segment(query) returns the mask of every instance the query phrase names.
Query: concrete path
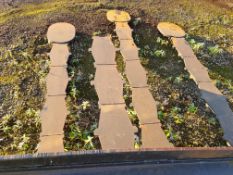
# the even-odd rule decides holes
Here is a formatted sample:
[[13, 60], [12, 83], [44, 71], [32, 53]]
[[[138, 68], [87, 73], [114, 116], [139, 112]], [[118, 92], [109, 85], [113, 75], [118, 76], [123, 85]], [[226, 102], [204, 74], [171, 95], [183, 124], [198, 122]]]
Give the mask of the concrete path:
[[68, 58], [70, 54], [68, 47], [66, 43], [73, 39], [75, 35], [75, 28], [71, 24], [63, 23], [57, 23], [50, 26], [48, 30], [48, 34], [47, 34], [49, 42], [53, 43], [51, 51], [49, 55], [51, 60], [50, 70], [48, 75], [46, 79], [47, 87], [47, 93], [46, 102], [42, 111], [41, 112], [41, 116], [42, 130], [40, 140], [38, 147], [38, 153], [60, 152], [64, 152], [63, 139], [64, 135], [63, 134], [63, 130], [67, 114], [68, 114], [66, 107], [66, 103], [65, 99], [66, 95], [66, 89], [68, 81], [67, 68], [67, 64]]
[[[128, 24], [128, 22], [130, 19], [129, 15], [126, 15], [126, 12], [114, 10], [107, 13], [107, 17], [110, 21], [115, 22], [116, 26], [115, 30], [118, 37], [120, 41], [120, 51], [125, 60], [126, 66], [125, 71], [131, 87], [132, 89], [132, 101], [134, 108], [138, 115], [141, 131], [142, 144], [142, 148], [167, 148], [172, 146], [167, 139], [161, 127], [161, 124], [157, 116], [157, 110], [156, 103], [149, 89], [147, 82], [147, 74], [140, 62], [140, 59], [138, 55], [138, 49], [135, 44], [132, 37], [132, 30]], [[115, 17], [111, 17], [112, 14]]]
[[178, 53], [184, 61], [186, 68], [190, 74], [192, 79], [196, 82], [200, 90], [202, 98], [205, 100], [208, 105], [216, 115], [224, 131], [224, 138], [233, 146], [233, 113], [230, 108], [225, 96], [217, 89], [210, 78], [209, 79], [208, 71], [201, 63], [197, 58], [188, 43], [185, 39], [185, 32], [178, 26], [174, 24], [170, 23], [163, 22], [158, 25], [159, 30], [164, 36], [171, 37], [172, 42]]
[[116, 55], [116, 50], [111, 42], [111, 38], [107, 36], [108, 37], [93, 37], [93, 44], [91, 49], [95, 62], [96, 71], [95, 78], [93, 83], [97, 92], [99, 99], [99, 106], [101, 111], [100, 115], [100, 119], [98, 129], [95, 130], [95, 134], [99, 137], [102, 149], [106, 150], [115, 149], [134, 149], [134, 133], [136, 132], [135, 128], [131, 123], [126, 110], [124, 101], [123, 96], [123, 81], [120, 75], [117, 70], [116, 65], [115, 59]]

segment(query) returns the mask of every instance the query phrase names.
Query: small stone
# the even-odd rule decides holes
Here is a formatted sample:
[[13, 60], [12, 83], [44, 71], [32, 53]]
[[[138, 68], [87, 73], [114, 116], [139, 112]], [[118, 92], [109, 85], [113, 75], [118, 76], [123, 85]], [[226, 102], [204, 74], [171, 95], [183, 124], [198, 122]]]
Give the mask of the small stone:
[[164, 101], [162, 103], [163, 106], [168, 106], [169, 104], [169, 99], [164, 99]]

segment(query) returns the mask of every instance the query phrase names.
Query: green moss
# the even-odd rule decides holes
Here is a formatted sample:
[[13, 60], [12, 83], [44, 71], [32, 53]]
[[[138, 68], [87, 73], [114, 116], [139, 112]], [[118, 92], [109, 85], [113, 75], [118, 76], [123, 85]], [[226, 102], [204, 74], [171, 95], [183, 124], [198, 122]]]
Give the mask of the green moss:
[[217, 79], [219, 79], [219, 75], [225, 79], [230, 80], [233, 82], [233, 71], [232, 67], [216, 66], [211, 68], [212, 74], [212, 78]]
[[13, 76], [15, 75], [10, 75], [8, 76], [0, 77], [0, 84], [3, 85], [11, 84], [16, 83], [19, 79], [19, 77], [17, 75]]

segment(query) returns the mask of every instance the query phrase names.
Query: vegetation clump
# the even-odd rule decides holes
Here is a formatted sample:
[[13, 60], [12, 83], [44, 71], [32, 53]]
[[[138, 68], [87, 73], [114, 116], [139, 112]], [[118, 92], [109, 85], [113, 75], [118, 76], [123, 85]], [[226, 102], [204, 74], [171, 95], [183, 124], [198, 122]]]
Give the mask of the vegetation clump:
[[77, 34], [74, 40], [70, 45], [72, 55], [69, 59], [68, 64], [68, 73], [71, 79], [68, 84], [67, 91], [67, 101], [68, 109], [70, 112], [67, 118], [66, 123], [64, 129], [65, 134], [64, 141], [65, 151], [78, 150], [100, 149], [100, 145], [98, 137], [94, 135], [94, 131], [98, 125], [100, 111], [98, 105], [98, 98], [94, 86], [91, 85], [91, 82], [94, 78], [95, 73], [94, 60], [91, 53], [87, 50], [91, 47], [92, 41], [91, 36], [83, 34]]
[[[217, 146], [225, 146], [226, 144], [223, 138], [223, 132], [215, 116], [210, 109], [205, 106], [205, 102], [201, 98], [200, 93], [198, 88], [193, 80], [189, 78], [189, 73], [185, 69], [183, 60], [178, 55], [178, 54], [167, 39], [161, 36], [156, 29], [145, 23], [142, 23], [135, 28], [134, 39], [140, 49], [140, 56], [143, 66], [148, 70], [148, 78], [151, 88], [151, 92], [154, 96], [155, 100], [159, 102], [159, 109], [158, 116], [162, 124], [162, 127], [168, 139], [176, 146], [182, 147], [189, 146], [193, 147], [202, 146], [206, 147]], [[156, 51], [167, 53], [161, 57], [161, 55], [156, 53]]]
[[39, 136], [41, 128], [39, 113], [45, 99], [46, 88], [44, 79], [48, 72], [49, 59], [45, 53], [49, 47], [46, 43], [48, 42], [41, 37], [37, 37], [29, 40], [32, 40], [26, 45], [24, 44], [30, 39], [22, 38], [17, 46], [13, 46], [7, 50], [2, 50], [0, 58], [0, 116], [0, 154], [5, 155], [5, 154], [28, 153], [34, 153], [39, 140]]

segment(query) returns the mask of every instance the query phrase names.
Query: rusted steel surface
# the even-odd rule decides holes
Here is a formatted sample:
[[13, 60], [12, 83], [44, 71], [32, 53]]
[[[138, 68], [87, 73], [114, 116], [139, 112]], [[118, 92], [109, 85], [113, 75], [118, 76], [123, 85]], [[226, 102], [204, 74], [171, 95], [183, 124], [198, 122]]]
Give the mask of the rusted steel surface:
[[208, 74], [208, 71], [201, 63], [197, 58], [188, 43], [184, 37], [185, 32], [178, 26], [174, 24], [170, 23], [160, 23], [158, 26], [159, 31], [165, 36], [171, 37], [172, 42], [178, 53], [184, 61], [186, 68], [190, 74], [192, 79], [196, 82], [200, 90], [202, 98], [205, 100], [208, 105], [216, 115], [216, 116], [220, 123], [224, 131], [224, 137], [232, 146], [233, 144], [233, 113], [230, 108], [225, 96], [220, 92], [212, 82]]
[[[148, 174], [182, 174], [186, 173], [195, 175], [204, 173], [203, 175], [207, 174], [216, 175], [220, 174], [227, 175], [231, 175], [233, 170], [232, 162], [233, 160], [233, 148], [172, 148], [166, 149], [162, 148], [152, 149], [141, 149], [141, 151], [129, 150], [114, 150], [108, 151], [100, 150], [59, 153], [31, 155], [21, 155], [0, 157], [0, 172], [3, 174], [8, 174], [12, 175], [17, 174], [64, 174], [105, 174]], [[123, 171], [124, 168], [124, 167], [133, 166], [127, 170]], [[141, 168], [141, 164], [144, 166], [149, 165], [145, 168]], [[214, 166], [209, 166], [212, 162]], [[196, 166], [195, 170], [191, 168]]]

